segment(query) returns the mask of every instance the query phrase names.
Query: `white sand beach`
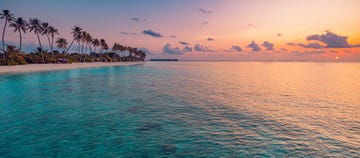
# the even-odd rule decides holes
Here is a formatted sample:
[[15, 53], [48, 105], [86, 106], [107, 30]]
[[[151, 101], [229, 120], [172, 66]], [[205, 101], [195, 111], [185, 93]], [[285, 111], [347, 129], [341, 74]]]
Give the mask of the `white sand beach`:
[[97, 67], [116, 66], [126, 66], [142, 64], [145, 62], [97, 62], [95, 63], [82, 63], [62, 64], [30, 64], [26, 65], [6, 66], [0, 66], [0, 74], [9, 73], [22, 73], [31, 72], [42, 71], [61, 70], [71, 69], [88, 68]]

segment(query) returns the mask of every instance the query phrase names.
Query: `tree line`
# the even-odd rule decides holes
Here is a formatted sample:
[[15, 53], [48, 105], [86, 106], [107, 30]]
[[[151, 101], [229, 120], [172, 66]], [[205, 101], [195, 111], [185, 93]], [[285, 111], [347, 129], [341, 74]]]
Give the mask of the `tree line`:
[[[144, 61], [146, 56], [145, 52], [132, 47], [126, 46], [116, 43], [110, 49], [105, 39], [93, 38], [90, 33], [87, 32], [78, 26], [74, 26], [71, 33], [73, 38], [70, 43], [64, 38], [58, 37], [60, 34], [57, 29], [46, 22], [41, 21], [37, 18], [31, 18], [27, 21], [21, 17], [14, 17], [12, 13], [8, 10], [4, 9], [0, 14], [0, 19], [5, 21], [2, 33], [2, 47], [0, 57], [0, 65], [15, 65], [49, 63], [61, 63], [84, 62], [110, 62], [133, 61]], [[34, 51], [27, 53], [22, 50], [22, 41], [23, 37], [27, 32], [32, 33], [37, 36], [38, 46]], [[5, 43], [5, 34], [8, 27], [12, 28], [15, 33], [18, 33], [19, 37], [19, 46], [7, 45]], [[44, 35], [46, 37], [50, 50], [44, 50], [41, 39]], [[70, 50], [76, 43], [78, 51], [69, 53]]]

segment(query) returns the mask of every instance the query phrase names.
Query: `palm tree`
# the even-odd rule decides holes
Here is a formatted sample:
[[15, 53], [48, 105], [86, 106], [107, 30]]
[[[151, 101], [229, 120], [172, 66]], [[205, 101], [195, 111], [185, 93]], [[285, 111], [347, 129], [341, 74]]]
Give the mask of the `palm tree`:
[[61, 49], [62, 47], [63, 51], [64, 53], [67, 46], [68, 43], [67, 43], [66, 39], [62, 38], [58, 38], [56, 42], [57, 46], [57, 48], [60, 48]]
[[87, 50], [88, 45], [90, 49], [91, 52], [92, 50], [91, 44], [92, 42], [92, 37], [88, 32], [85, 37], [86, 44], [85, 51], [86, 54]]
[[50, 36], [51, 36], [51, 40], [50, 47], [52, 53], [53, 59], [54, 57], [54, 53], [53, 46], [54, 38], [55, 34], [58, 34], [59, 36], [58, 30], [53, 27], [54, 26], [49, 26], [47, 31]]
[[34, 32], [37, 36], [39, 44], [40, 49], [41, 51], [43, 63], [45, 63], [44, 54], [42, 51], [43, 50], [42, 47], [40, 39], [39, 33], [42, 33], [43, 29], [41, 25], [41, 21], [39, 19], [35, 18], [30, 18], [29, 21], [29, 32]]
[[20, 52], [21, 52], [22, 46], [22, 34], [20, 33], [23, 33], [21, 32], [26, 33], [28, 23], [27, 25], [27, 22], [21, 17], [17, 18], [16, 20], [12, 21], [11, 22], [9, 26], [14, 28], [14, 32], [18, 32], [17, 31], [19, 32], [19, 36], [20, 40], [19, 47]]
[[101, 50], [107, 50], [108, 48], [108, 46], [105, 40], [104, 39], [100, 39], [100, 42]]
[[5, 31], [7, 24], [7, 22], [9, 22], [13, 19], [13, 15], [11, 14], [9, 10], [4, 10], [6, 9], [2, 10], [2, 13], [0, 13], [0, 19], [5, 19], [5, 22], [3, 30], [2, 39], [3, 50], [4, 52], [3, 58], [5, 61], [5, 40], [4, 42], [5, 35]]
[[66, 49], [65, 53], [67, 53], [69, 49], [70, 49], [73, 44], [74, 41], [76, 40], [77, 41], [81, 38], [80, 33], [81, 35], [82, 28], [78, 27], [79, 26], [74, 26], [72, 30], [74, 31], [72, 31], [73, 37], [73, 39], [71, 43], [67, 49]]
[[100, 46], [100, 41], [98, 39], [94, 39], [92, 40], [92, 44], [94, 47], [94, 52], [96, 52], [96, 48]]
[[88, 32], [85, 31], [81, 32], [81, 37], [80, 41], [82, 42], [81, 50], [81, 54], [83, 54], [84, 46], [84, 45], [86, 41], [86, 37], [87, 33]]
[[51, 41], [50, 43], [49, 32], [49, 27], [50, 25], [46, 22], [42, 22], [41, 24], [42, 30], [41, 34], [43, 35], [47, 35], [46, 36], [50, 47]]

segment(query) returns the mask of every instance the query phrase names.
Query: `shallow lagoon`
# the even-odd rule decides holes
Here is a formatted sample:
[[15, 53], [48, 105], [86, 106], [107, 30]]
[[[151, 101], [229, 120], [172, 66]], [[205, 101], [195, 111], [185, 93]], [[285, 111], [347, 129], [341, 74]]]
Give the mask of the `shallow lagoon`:
[[143, 65], [120, 67], [109, 67], [4, 75], [0, 75], [0, 157], [149, 157], [247, 157], [251, 156], [270, 157], [314, 157], [318, 156], [353, 157], [360, 156], [360, 97], [360, 64], [352, 63], [313, 63], [249, 62], [147, 62]]

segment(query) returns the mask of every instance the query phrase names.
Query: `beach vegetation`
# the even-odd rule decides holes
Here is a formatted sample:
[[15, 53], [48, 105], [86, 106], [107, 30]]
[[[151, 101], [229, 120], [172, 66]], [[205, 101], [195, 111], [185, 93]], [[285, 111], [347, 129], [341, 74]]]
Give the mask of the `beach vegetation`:
[[[27, 21], [20, 17], [15, 18], [9, 11], [4, 9], [0, 14], [1, 20], [4, 20], [4, 27], [2, 33], [2, 44], [3, 46], [0, 52], [0, 65], [14, 65], [35, 64], [58, 63], [87, 62], [119, 62], [140, 61], [144, 61], [146, 56], [145, 52], [132, 47], [122, 45], [116, 42], [110, 50], [109, 45], [104, 38], [93, 38], [91, 34], [85, 31], [82, 27], [74, 26], [71, 31], [72, 37], [70, 45], [65, 38], [61, 37], [58, 29], [46, 22], [44, 22], [37, 18], [31, 18]], [[21, 49], [23, 44], [22, 40], [27, 32], [33, 33], [37, 39], [38, 47], [34, 50], [30, 51]], [[19, 37], [19, 43], [17, 48], [15, 45], [5, 44], [5, 34], [7, 26], [13, 28], [14, 33], [17, 33]], [[45, 36], [48, 42], [44, 44], [41, 40], [41, 36]], [[75, 41], [76, 43], [77, 48], [73, 48]], [[55, 42], [56, 47], [53, 46]], [[48, 50], [44, 48], [51, 48]]]

